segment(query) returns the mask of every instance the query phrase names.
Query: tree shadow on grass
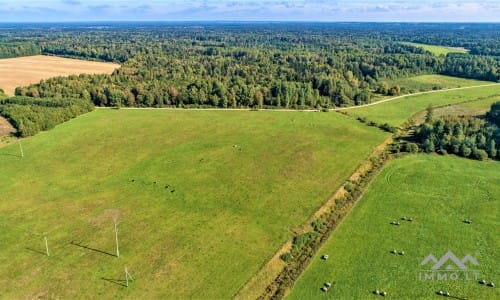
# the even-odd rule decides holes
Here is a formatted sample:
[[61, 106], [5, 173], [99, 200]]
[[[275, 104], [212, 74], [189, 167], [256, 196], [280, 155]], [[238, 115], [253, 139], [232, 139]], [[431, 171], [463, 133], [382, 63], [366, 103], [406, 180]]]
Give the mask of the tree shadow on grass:
[[80, 244], [82, 243], [77, 243], [73, 241], [71, 241], [70, 244], [82, 248], [86, 249], [100, 253], [115, 257], [118, 257], [114, 254], [112, 254], [108, 252], [105, 252], [105, 251], [93, 248]]
[[39, 254], [46, 256], [47, 254], [46, 252], [39, 250], [28, 247], [25, 248], [25, 249], [36, 253]]
[[109, 282], [120, 286], [127, 287], [126, 284], [126, 280], [119, 279], [115, 279], [107, 278], [102, 277], [101, 279]]
[[19, 154], [3, 153], [1, 153], [0, 156], [8, 156], [21, 158], [23, 157]]

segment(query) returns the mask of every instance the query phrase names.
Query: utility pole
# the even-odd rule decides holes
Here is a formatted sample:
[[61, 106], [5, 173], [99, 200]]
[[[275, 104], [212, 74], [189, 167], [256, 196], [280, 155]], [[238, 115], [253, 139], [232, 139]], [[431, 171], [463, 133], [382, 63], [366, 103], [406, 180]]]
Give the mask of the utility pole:
[[117, 219], [115, 218], [113, 219], [114, 223], [115, 234], [116, 250], [116, 256], [119, 257], [119, 245], [118, 241], [117, 226]]
[[45, 241], [46, 249], [47, 256], [50, 256], [49, 252], [48, 243], [47, 237], [44, 237]]
[[20, 139], [18, 139], [18, 142], [20, 149], [22, 159], [24, 156], [22, 147]]
[[125, 268], [126, 284], [127, 288], [129, 285], [129, 277], [131, 281], [132, 280], [133, 280], [132, 276], [129, 274], [128, 269], [126, 266]]

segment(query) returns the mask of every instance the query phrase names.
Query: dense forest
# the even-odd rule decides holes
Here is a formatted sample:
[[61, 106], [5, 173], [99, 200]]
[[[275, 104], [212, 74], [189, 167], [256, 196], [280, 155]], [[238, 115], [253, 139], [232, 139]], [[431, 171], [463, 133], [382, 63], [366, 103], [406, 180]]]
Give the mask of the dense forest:
[[[123, 65], [111, 75], [85, 75], [45, 80], [39, 84], [17, 89], [16, 95], [34, 97], [65, 97], [89, 100], [98, 106], [213, 107], [298, 108], [323, 108], [364, 104], [371, 101], [374, 94], [398, 95], [401, 88], [387, 84], [394, 79], [422, 74], [437, 73], [495, 81], [500, 80], [500, 59], [498, 55], [500, 26], [484, 24], [459, 24], [307, 23], [189, 23], [123, 23], [59, 25], [48, 24], [34, 28], [29, 25], [14, 25], [1, 31], [0, 41], [6, 40], [4, 49], [0, 47], [0, 56], [7, 57], [38, 53], [95, 60], [119, 62]], [[446, 57], [436, 56], [419, 47], [403, 44], [408, 41], [470, 48], [470, 54], [450, 54]]]
[[496, 159], [500, 159], [500, 153], [499, 149], [500, 143], [500, 102], [493, 104], [485, 119], [472, 116], [445, 116], [434, 119], [432, 107], [427, 109], [426, 122], [419, 127], [416, 133], [416, 139], [421, 144], [421, 148], [427, 153], [436, 152], [443, 154], [450, 153], [465, 157], [483, 160], [488, 158]]

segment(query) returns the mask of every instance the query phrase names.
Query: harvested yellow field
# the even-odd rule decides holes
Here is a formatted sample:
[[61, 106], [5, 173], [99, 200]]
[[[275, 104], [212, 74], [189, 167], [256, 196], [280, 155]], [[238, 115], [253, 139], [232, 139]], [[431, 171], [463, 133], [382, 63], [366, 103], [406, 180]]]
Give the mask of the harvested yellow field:
[[4, 90], [7, 95], [14, 95], [15, 87], [24, 86], [39, 82], [40, 80], [58, 76], [63, 76], [83, 74], [111, 74], [115, 69], [120, 67], [120, 64], [98, 62], [75, 59], [71, 59], [52, 56], [37, 55], [33, 56], [4, 59], [0, 59], [0, 88]]

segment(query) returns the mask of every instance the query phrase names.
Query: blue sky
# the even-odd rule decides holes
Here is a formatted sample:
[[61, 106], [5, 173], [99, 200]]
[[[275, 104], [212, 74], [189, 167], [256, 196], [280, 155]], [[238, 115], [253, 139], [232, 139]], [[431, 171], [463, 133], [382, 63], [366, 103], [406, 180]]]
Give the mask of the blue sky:
[[0, 0], [0, 22], [49, 21], [84, 21], [119, 20], [211, 20], [306, 21], [400, 21], [417, 22], [421, 21], [438, 22], [500, 22], [500, 0], [380, 0], [376, 1], [360, 0], [245, 0], [238, 1], [234, 0], [115, 0], [102, 1], [88, 0], [55, 0], [51, 1], [37, 0]]

